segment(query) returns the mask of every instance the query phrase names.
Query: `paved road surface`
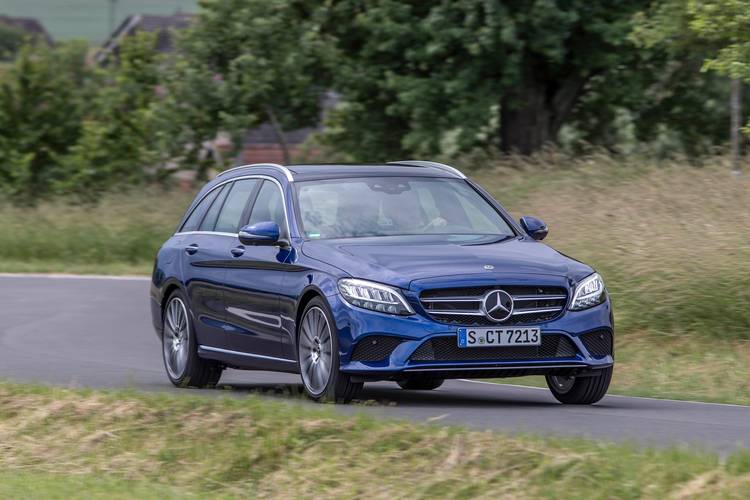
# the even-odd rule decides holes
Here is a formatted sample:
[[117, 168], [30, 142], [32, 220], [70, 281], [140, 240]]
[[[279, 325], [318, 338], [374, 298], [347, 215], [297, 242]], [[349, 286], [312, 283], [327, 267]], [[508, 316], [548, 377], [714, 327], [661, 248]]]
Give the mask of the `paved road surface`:
[[[148, 308], [148, 281], [141, 279], [108, 279], [30, 276], [0, 276], [0, 378], [58, 384], [66, 386], [131, 387], [147, 390], [187, 391], [173, 388], [163, 371], [159, 344], [150, 324]], [[611, 396], [590, 407], [559, 406], [547, 390], [468, 381], [448, 381], [439, 390], [427, 392], [402, 391], [395, 383], [366, 384], [363, 397], [385, 403], [378, 406], [356, 406], [338, 407], [344, 412], [368, 411], [378, 415], [517, 432], [527, 432], [632, 441], [659, 446], [685, 444], [726, 453], [738, 447], [750, 448], [750, 407]], [[285, 374], [227, 370], [221, 381], [234, 387], [238, 395], [253, 391], [288, 399], [300, 391], [298, 376]]]

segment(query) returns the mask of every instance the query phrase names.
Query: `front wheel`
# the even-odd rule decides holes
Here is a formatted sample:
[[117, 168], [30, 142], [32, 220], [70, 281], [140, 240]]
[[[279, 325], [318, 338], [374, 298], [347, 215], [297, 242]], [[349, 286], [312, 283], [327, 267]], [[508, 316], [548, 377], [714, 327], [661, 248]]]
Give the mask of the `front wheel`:
[[597, 402], [603, 398], [607, 391], [612, 377], [613, 367], [603, 368], [588, 376], [582, 377], [567, 376], [547, 375], [546, 380], [549, 388], [555, 398], [562, 403], [567, 404], [592, 404]]
[[327, 304], [320, 298], [316, 297], [309, 302], [305, 308], [298, 330], [298, 358], [303, 384], [306, 392], [311, 399], [321, 402], [334, 402], [347, 403], [357, 396], [363, 387], [362, 383], [352, 382], [350, 376], [341, 372], [339, 368], [338, 339], [334, 323]]

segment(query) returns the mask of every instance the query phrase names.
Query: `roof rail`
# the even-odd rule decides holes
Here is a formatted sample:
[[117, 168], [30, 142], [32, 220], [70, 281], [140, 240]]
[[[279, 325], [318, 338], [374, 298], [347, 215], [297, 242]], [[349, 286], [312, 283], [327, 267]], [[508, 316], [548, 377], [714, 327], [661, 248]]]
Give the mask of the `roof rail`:
[[389, 165], [399, 165], [397, 164], [405, 165], [425, 167], [431, 167], [436, 168], [443, 171], [451, 173], [459, 177], [459, 178], [466, 179], [466, 175], [465, 175], [459, 170], [455, 168], [448, 165], [436, 162], [431, 161], [419, 160], [406, 160], [404, 161], [400, 161], [388, 162]]
[[285, 167], [281, 165], [273, 163], [259, 163], [253, 164], [243, 165], [231, 168], [224, 171], [218, 174], [217, 178], [222, 176], [230, 172], [240, 169], [248, 167], [268, 167], [277, 169], [281, 171], [289, 182], [293, 182], [293, 177], [291, 172]]

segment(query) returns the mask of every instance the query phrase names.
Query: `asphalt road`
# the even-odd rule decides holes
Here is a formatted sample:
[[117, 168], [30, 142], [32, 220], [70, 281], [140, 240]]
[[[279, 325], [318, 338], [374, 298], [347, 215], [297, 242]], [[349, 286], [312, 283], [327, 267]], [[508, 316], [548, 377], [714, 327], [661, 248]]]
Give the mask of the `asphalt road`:
[[[150, 324], [148, 308], [148, 281], [144, 279], [122, 279], [0, 275], [0, 378], [19, 381], [30, 381], [78, 387], [124, 387], [161, 391], [189, 391], [172, 387], [163, 371], [159, 344]], [[750, 448], [750, 407], [615, 396], [607, 396], [598, 404], [586, 407], [564, 406], [557, 403], [547, 390], [464, 380], [447, 381], [439, 390], [424, 392], [402, 390], [394, 383], [366, 383], [363, 397], [383, 404], [339, 406], [339, 411], [350, 413], [361, 411], [383, 416], [512, 432], [579, 436], [660, 446], [684, 445], [726, 453], [739, 447]], [[231, 385], [238, 396], [253, 392], [298, 402], [301, 389], [298, 377], [286, 374], [226, 370], [221, 383]], [[221, 392], [204, 390], [208, 395]]]

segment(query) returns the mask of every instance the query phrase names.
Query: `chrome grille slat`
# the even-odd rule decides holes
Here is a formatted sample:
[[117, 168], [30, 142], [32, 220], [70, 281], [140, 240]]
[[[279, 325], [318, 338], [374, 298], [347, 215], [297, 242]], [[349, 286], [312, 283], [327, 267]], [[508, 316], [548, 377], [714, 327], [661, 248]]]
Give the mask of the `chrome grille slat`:
[[562, 307], [549, 307], [547, 308], [523, 309], [514, 309], [512, 313], [513, 316], [517, 315], [532, 314], [552, 312], [557, 312], [562, 310]]
[[563, 300], [567, 298], [567, 295], [520, 295], [516, 296], [512, 296], [514, 301], [534, 301], [557, 300]]
[[[474, 287], [425, 290], [420, 297], [420, 302], [426, 313], [438, 322], [466, 326], [509, 326], [538, 323], [554, 319], [563, 312], [567, 302], [567, 291], [564, 287], [517, 285], [487, 285]], [[498, 323], [487, 318], [482, 310], [482, 302], [487, 293], [493, 290], [503, 290], [513, 297], [514, 305], [513, 314], [506, 321]]]
[[440, 298], [427, 299], [422, 299], [422, 302], [433, 303], [456, 302], [481, 302], [482, 297], [473, 297], [469, 298], [461, 297], [442, 297]]
[[461, 310], [458, 309], [454, 310], [428, 310], [429, 314], [440, 315], [453, 315], [458, 314], [465, 315], [480, 316], [484, 316], [483, 312], [475, 310]]

